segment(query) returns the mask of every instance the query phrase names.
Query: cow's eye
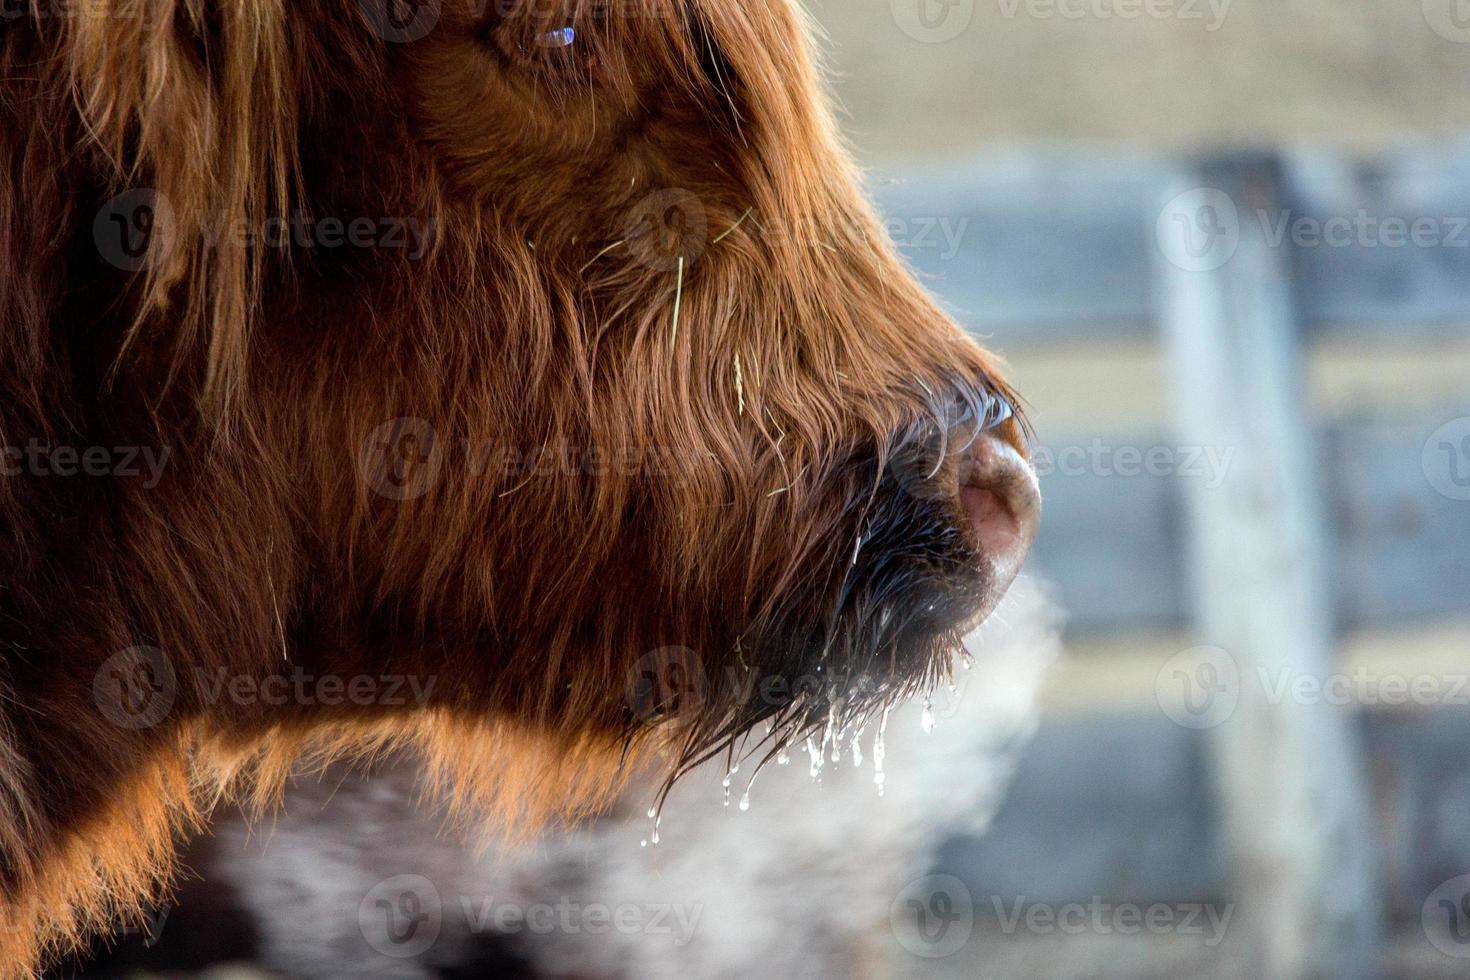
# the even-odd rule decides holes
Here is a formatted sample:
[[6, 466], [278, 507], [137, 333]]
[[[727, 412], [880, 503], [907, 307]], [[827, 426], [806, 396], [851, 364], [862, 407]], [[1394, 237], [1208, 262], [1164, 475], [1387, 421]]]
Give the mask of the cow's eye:
[[592, 68], [594, 63], [591, 47], [574, 26], [567, 24], [547, 29], [546, 24], [532, 25], [522, 18], [497, 17], [484, 24], [480, 31], [480, 42], [504, 64], [517, 66], [544, 76], [550, 81], [574, 81]]
[[536, 46], [543, 49], [569, 48], [576, 43], [577, 38], [575, 29], [571, 26], [565, 26], [540, 34], [535, 41]]

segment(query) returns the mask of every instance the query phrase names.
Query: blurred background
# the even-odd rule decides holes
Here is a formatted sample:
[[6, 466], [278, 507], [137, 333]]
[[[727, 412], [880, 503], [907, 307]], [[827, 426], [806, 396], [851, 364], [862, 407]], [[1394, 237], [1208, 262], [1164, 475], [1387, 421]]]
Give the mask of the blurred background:
[[[813, 2], [824, 31], [847, 134], [872, 175], [894, 237], [959, 319], [1006, 356], [1036, 426], [1047, 515], [1030, 570], [1050, 582], [1067, 619], [1064, 656], [1042, 684], [1039, 727], [989, 831], [944, 844], [934, 870], [963, 880], [974, 902], [975, 936], [953, 957], [897, 961], [916, 976], [1470, 976], [1470, 562], [1470, 7], [1452, 0], [1158, 0], [903, 0], [863, 3]], [[1218, 933], [1204, 919], [1210, 910], [1234, 915]], [[1204, 928], [1181, 925], [1196, 904]], [[1136, 924], [1153, 909], [1160, 927]]]
[[[719, 772], [699, 778], [671, 803], [655, 858], [638, 793], [599, 828], [476, 865], [408, 803], [411, 779], [312, 783], [267, 833], [226, 821], [190, 855], [202, 878], [123, 944], [116, 971], [165, 962], [185, 976], [225, 958], [307, 976], [811, 976], [1055, 978], [1470, 977], [1470, 160], [1470, 6], [1456, 0], [809, 0], [842, 109], [841, 122], [901, 249], [957, 318], [1006, 358], [1035, 426], [1046, 517], [1026, 582], [921, 744], [919, 708], [895, 717], [883, 801], [869, 773], [832, 772], [813, 790], [804, 755], [757, 786], [748, 815], [722, 805]], [[452, 928], [452, 910], [565, 901], [587, 907], [637, 901], [643, 925], [631, 931]], [[375, 933], [375, 909], [432, 910], [435, 934], [425, 945]], [[655, 899], [683, 932], [652, 927]]]

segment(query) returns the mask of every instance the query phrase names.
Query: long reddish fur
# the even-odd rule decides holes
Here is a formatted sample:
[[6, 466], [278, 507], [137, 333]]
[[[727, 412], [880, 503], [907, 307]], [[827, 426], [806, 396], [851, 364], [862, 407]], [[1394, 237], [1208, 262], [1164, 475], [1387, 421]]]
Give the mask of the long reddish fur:
[[[415, 750], [430, 782], [453, 788], [458, 817], [521, 830], [597, 809], [639, 756], [671, 741], [675, 762], [717, 742], [735, 707], [717, 700], [671, 739], [627, 729], [622, 692], [641, 655], [675, 643], [725, 667], [763, 656], [738, 643], [849, 560], [853, 498], [840, 462], [935, 411], [934, 395], [967, 376], [1004, 392], [996, 363], [933, 305], [887, 244], [831, 122], [802, 17], [789, 0], [661, 0], [480, 12], [447, 0], [435, 31], [410, 45], [383, 42], [347, 0], [101, 0], [0, 25], [0, 442], [169, 448], [169, 465], [157, 487], [125, 479], [0, 478], [0, 974], [19, 975], [167, 894], [177, 842], [226, 797], [270, 805], [289, 772], [336, 757]], [[270, 677], [286, 665], [345, 677], [389, 671], [437, 680], [430, 703], [402, 708], [243, 705], [205, 696], [201, 676]], [[434, 232], [425, 254], [250, 248], [219, 232], [294, 213], [411, 217]], [[93, 681], [107, 658], [141, 644], [165, 651], [179, 686], [166, 719], [136, 730], [117, 727], [98, 706]], [[441, 437], [438, 473], [427, 493], [400, 501], [374, 493], [363, 463], [383, 422], [424, 418]], [[105, 200], [132, 188], [154, 188], [172, 212], [142, 273], [110, 269], [92, 244], [92, 219]], [[673, 187], [698, 201], [705, 226], [679, 269], [638, 254], [623, 232], [646, 195]], [[647, 457], [652, 446], [673, 466], [469, 475], [456, 445]], [[579, 25], [579, 60], [551, 70], [483, 49], [485, 30], [536, 33], [569, 21]]]

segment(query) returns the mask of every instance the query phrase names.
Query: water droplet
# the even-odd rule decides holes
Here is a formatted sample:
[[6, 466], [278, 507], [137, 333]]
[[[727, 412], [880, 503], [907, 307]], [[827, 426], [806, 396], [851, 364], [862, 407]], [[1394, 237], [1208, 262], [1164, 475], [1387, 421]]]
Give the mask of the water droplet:
[[648, 819], [653, 819], [657, 816], [657, 812], [655, 807], [651, 806], [647, 811], [647, 815]]
[[738, 805], [740, 811], [748, 811], [750, 806], [750, 798], [748, 790], [742, 795]]
[[921, 721], [922, 730], [926, 734], [932, 733], [935, 727], [935, 719], [930, 699], [926, 697], [924, 701], [923, 710]]
[[790, 757], [786, 747], [784, 745], [778, 752], [776, 760], [778, 765], [785, 766], [790, 763]]
[[874, 775], [874, 782], [877, 788], [878, 796], [883, 797], [886, 778], [884, 767], [886, 752], [885, 739], [888, 720], [891, 707], [885, 707], [882, 715], [878, 732], [875, 737], [873, 749]]
[[644, 839], [640, 841], [640, 847], [645, 848], [648, 846], [648, 839]]
[[816, 744], [814, 736], [809, 735], [805, 743], [810, 759], [810, 774], [813, 779], [819, 779], [823, 765], [824, 757], [821, 748]]

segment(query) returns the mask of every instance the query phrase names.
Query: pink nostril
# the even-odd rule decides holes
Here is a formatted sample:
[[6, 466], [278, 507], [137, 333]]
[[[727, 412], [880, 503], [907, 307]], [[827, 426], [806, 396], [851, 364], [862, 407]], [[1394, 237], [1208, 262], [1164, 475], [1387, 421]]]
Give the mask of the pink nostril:
[[991, 433], [985, 433], [976, 438], [969, 448], [959, 474], [959, 496], [974, 542], [982, 558], [990, 564], [996, 598], [1009, 586], [1018, 573], [1034, 539], [1040, 518], [1041, 500], [1034, 470], [1011, 443]]

